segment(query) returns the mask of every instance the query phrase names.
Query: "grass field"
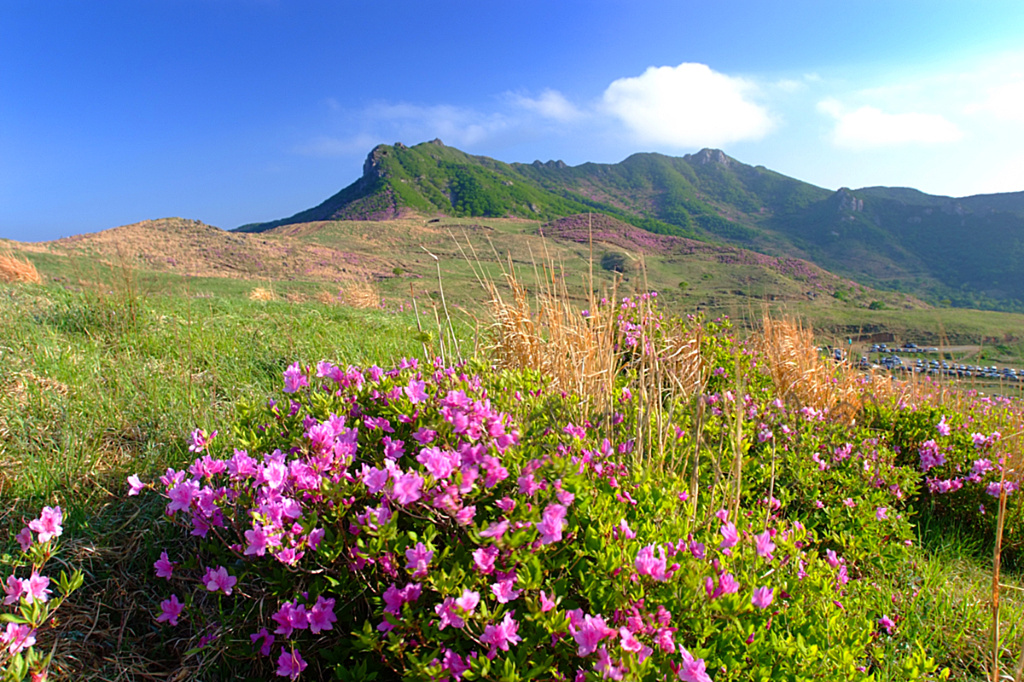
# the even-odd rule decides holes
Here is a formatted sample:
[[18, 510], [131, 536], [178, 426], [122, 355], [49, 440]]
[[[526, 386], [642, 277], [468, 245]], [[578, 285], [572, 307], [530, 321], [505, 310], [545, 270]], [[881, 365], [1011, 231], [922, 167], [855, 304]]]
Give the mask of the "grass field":
[[[51, 679], [186, 679], [229, 659], [205, 658], [193, 650], [201, 631], [176, 633], [154, 622], [165, 585], [153, 576], [152, 564], [163, 547], [194, 551], [165, 521], [160, 498], [126, 502], [126, 477], [134, 473], [151, 482], [168, 467], [183, 468], [194, 458], [189, 435], [195, 428], [226, 434], [271, 395], [281, 399], [282, 375], [292, 363], [393, 367], [403, 356], [425, 361], [444, 351], [448, 363], [473, 357], [482, 369], [495, 358], [483, 349], [494, 342], [486, 290], [475, 280], [481, 272], [500, 284], [504, 256], [484, 255], [485, 238], [473, 239], [477, 255], [464, 260], [457, 245], [439, 232], [422, 244], [441, 259], [441, 278], [431, 254], [400, 260], [401, 273], [374, 282], [385, 307], [358, 308], [344, 303], [344, 283], [185, 276], [173, 271], [137, 271], [82, 255], [28, 252], [47, 283], [0, 285], [0, 486], [3, 526], [9, 530], [3, 564], [20, 566], [14, 534], [45, 505], [65, 509], [65, 545], [57, 559], [63, 567], [82, 567], [86, 584], [64, 604], [53, 629], [40, 630], [40, 644], [54, 651]], [[843, 597], [851, 623], [877, 621], [888, 599], [899, 618], [895, 637], [876, 632], [863, 642], [853, 626], [817, 636], [813, 619], [790, 627], [837, 650], [867, 650], [866, 673], [851, 671], [833, 679], [916, 679], [937, 679], [944, 667], [952, 680], [991, 679], [992, 527], [997, 502], [983, 496], [954, 504], [927, 493], [924, 478], [906, 459], [893, 466], [917, 483], [886, 505], [907, 515], [888, 535], [858, 540], [839, 502], [848, 495], [880, 496], [865, 480], [830, 478], [831, 470], [804, 467], [807, 454], [836, 446], [854, 428], [828, 422], [807, 432], [778, 471], [757, 437], [757, 419], [739, 428], [728, 411], [715, 418], [691, 396], [662, 413], [652, 382], [677, 364], [646, 366], [641, 358], [616, 368], [616, 382], [643, 396], [634, 415], [640, 452], [624, 459], [631, 469], [623, 478], [652, 518], [664, 490], [693, 490], [688, 467], [712, 493], [692, 509], [708, 518], [688, 529], [718, 537], [710, 505], [749, 485], [736, 505], [762, 515], [755, 499], [769, 489], [784, 502], [780, 524], [798, 520], [817, 529], [819, 546], [846, 552], [855, 579]], [[616, 284], [613, 273], [595, 270], [596, 285], [588, 284], [589, 248], [518, 239], [524, 224], [498, 220], [486, 232], [499, 255], [507, 251], [528, 286], [535, 289], [534, 262], [562, 262], [570, 310], [589, 306], [587, 288], [632, 295], [640, 286], [686, 276], [686, 289], [663, 287], [662, 309], [685, 312], [690, 305], [752, 323], [769, 310], [806, 315], [817, 327], [838, 332], [873, 325], [918, 340], [999, 336], [1001, 326], [1012, 330], [1018, 316], [921, 308], [868, 311], [832, 296], [764, 305], [763, 295], [738, 297], [731, 287], [783, 286], [762, 270], [724, 269], [720, 264], [651, 262]], [[869, 400], [857, 409], [858, 435], [882, 439], [891, 449], [935, 409], [964, 423], [963, 437], [996, 417], [946, 393], [911, 409], [891, 407], [873, 417]], [[1012, 496], [1006, 531], [1007, 568], [1001, 574], [1001, 633], [996, 649], [1004, 672], [1013, 669], [1024, 648], [1024, 591], [1017, 570], [1024, 525]], [[768, 401], [784, 389], [755, 375], [730, 377], [741, 354], [707, 340], [708, 365], [696, 374], [702, 396], [764, 390], [764, 418], [777, 435], [784, 421], [770, 422]], [[544, 419], [580, 414], [581, 403], [560, 404], [556, 391], [549, 401], [515, 412], [524, 432], [539, 436]], [[705, 625], [679, 624], [696, 656], [725, 661], [728, 644]], [[398, 250], [410, 233], [393, 224], [393, 233], [365, 237], [371, 248]], [[786, 659], [786, 641], [764, 642], [757, 660], [769, 669]], [[638, 512], [631, 525], [652, 534], [687, 524], [681, 516], [657, 525]], [[830, 371], [810, 368], [787, 389], [804, 406], [812, 404], [798, 384]], [[715, 623], [724, 616], [702, 600], [693, 622]], [[495, 375], [494, 401], [512, 407], [511, 390]], [[312, 229], [308, 238], [329, 243], [355, 234]], [[675, 592], [672, 613], [684, 612], [689, 587], [703, 594], [697, 583]], [[665, 440], [671, 422], [692, 436], [675, 446]], [[807, 489], [837, 504], [818, 516]], [[675, 363], [694, 347], [670, 338]], [[454, 354], [440, 284], [461, 352]], [[735, 668], [728, 674], [708, 668], [713, 679], [739, 679]], [[895, 572], [869, 557], [893, 556]], [[910, 546], [897, 550], [888, 542], [905, 534]], [[257, 287], [273, 292], [268, 301], [251, 298]], [[332, 225], [331, 230], [368, 230], [369, 225]], [[325, 666], [302, 677], [328, 679]], [[991, 511], [981, 518], [975, 512], [979, 498]], [[619, 518], [592, 516], [595, 528]], [[738, 442], [750, 455], [731, 460]], [[737, 441], [731, 434], [738, 428], [752, 430]], [[1009, 356], [1016, 342], [1003, 339]], [[710, 370], [732, 366], [722, 377]]]

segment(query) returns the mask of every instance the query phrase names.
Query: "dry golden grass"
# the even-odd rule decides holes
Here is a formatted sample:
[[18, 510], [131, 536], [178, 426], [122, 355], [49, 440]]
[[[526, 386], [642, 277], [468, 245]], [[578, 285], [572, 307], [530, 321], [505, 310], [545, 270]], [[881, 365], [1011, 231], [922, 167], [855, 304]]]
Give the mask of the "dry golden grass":
[[256, 287], [249, 293], [248, 298], [255, 301], [272, 301], [277, 299], [277, 297], [272, 290], [261, 287]]
[[486, 349], [497, 367], [512, 369], [535, 369], [549, 377], [554, 387], [580, 396], [599, 409], [605, 409], [609, 400], [616, 370], [614, 312], [591, 305], [591, 315], [584, 317], [552, 275], [548, 286], [535, 295], [532, 304], [526, 289], [511, 270], [505, 276], [511, 292], [507, 297], [491, 282], [487, 282], [492, 323], [489, 329], [489, 340]]
[[865, 404], [865, 400], [884, 399], [903, 394], [913, 389], [913, 385], [895, 381], [889, 376], [865, 374], [846, 363], [837, 363], [822, 357], [815, 341], [812, 329], [789, 317], [775, 319], [765, 313], [762, 320], [762, 327], [752, 338], [755, 347], [764, 361], [780, 399], [799, 406], [828, 411], [834, 419], [852, 422]]
[[354, 281], [344, 285], [340, 293], [340, 298], [344, 304], [354, 308], [358, 308], [362, 309], [380, 307], [382, 299], [375, 286], [371, 283], [367, 281]]
[[19, 259], [10, 251], [0, 253], [0, 282], [11, 283], [33, 283], [38, 284], [42, 282], [42, 279], [35, 267], [28, 259]]
[[320, 303], [327, 305], [335, 304], [340, 301], [340, 296], [325, 290], [322, 290], [316, 294], [315, 299]]

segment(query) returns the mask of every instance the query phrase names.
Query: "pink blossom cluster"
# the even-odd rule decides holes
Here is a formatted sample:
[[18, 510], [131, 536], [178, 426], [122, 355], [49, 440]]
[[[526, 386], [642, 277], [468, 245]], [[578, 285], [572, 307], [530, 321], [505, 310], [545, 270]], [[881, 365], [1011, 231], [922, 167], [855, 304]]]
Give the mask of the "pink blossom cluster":
[[[608, 425], [576, 420], [554, 426], [538, 437], [542, 444], [523, 455], [513, 418], [495, 408], [478, 378], [436, 362], [430, 369], [410, 359], [394, 370], [343, 368], [324, 362], [314, 368], [290, 367], [284, 383], [288, 401], [269, 404], [266, 421], [255, 424], [243, 450], [212, 439], [185, 471], [167, 470], [156, 489], [166, 498], [166, 516], [197, 538], [234, 554], [235, 563], [200, 565], [163, 552], [153, 566], [158, 576], [182, 587], [197, 582], [201, 587], [189, 601], [172, 594], [161, 605], [156, 620], [169, 625], [200, 620], [203, 600], [242, 599], [261, 588], [260, 572], [268, 569], [297, 577], [293, 594], [283, 594], [250, 632], [254, 651], [274, 662], [277, 675], [297, 680], [310, 663], [312, 641], [352, 615], [353, 603], [315, 577], [326, 574], [343, 585], [360, 585], [359, 618], [368, 618], [375, 636], [422, 645], [424, 633], [438, 638], [436, 666], [457, 680], [476, 662], [498, 658], [544, 633], [553, 645], [571, 641], [579, 664], [607, 679], [624, 679], [652, 656], [668, 657], [680, 680], [710, 680], [704, 661], [691, 655], [670, 613], [659, 602], [630, 596], [627, 607], [603, 609], [538, 577], [536, 568], [585, 544], [594, 533], [612, 538], [620, 554], [611, 576], [628, 591], [634, 585], [653, 595], [679, 588], [679, 576], [700, 572], [709, 608], [736, 602], [745, 617], [764, 623], [791, 598], [766, 576], [790, 574], [798, 581], [820, 563], [803, 529], [752, 525], [751, 517], [720, 510], [718, 525], [674, 542], [651, 542], [652, 525], [638, 511], [638, 487], [625, 463], [636, 444], [626, 432], [620, 440], [595, 435]], [[780, 450], [789, 446], [790, 430], [762, 423], [786, 413], [782, 403], [769, 409], [750, 395], [723, 391], [707, 397], [717, 404], [741, 406], [745, 427], [775, 428]], [[580, 497], [606, 493], [615, 522], [601, 529], [580, 524]], [[845, 466], [868, 461], [870, 450], [846, 444], [825, 451]], [[772, 518], [784, 503], [765, 490], [759, 519]], [[843, 563], [832, 573], [837, 590], [851, 579]], [[128, 493], [142, 492], [147, 484], [132, 476]], [[672, 495], [672, 504], [687, 504], [688, 494]]]

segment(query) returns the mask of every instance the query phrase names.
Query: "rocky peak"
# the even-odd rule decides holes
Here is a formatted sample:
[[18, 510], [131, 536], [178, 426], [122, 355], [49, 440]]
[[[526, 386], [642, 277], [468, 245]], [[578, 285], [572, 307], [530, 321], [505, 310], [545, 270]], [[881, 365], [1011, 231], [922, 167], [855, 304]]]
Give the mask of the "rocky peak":
[[842, 187], [833, 196], [834, 200], [838, 202], [838, 211], [843, 212], [862, 212], [864, 203], [862, 199], [856, 197], [849, 188]]
[[686, 160], [704, 165], [711, 163], [718, 164], [726, 166], [730, 165], [731, 160], [722, 150], [706, 148], [695, 154], [685, 156]]
[[384, 171], [382, 167], [382, 159], [390, 154], [390, 148], [385, 144], [380, 144], [372, 149], [364, 162], [363, 169], [363, 178], [384, 177]]

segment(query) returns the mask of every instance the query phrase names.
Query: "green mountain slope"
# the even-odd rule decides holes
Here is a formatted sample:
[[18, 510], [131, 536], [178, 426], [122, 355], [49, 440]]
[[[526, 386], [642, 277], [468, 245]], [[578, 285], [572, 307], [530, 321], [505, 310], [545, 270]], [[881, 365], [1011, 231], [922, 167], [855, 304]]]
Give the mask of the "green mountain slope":
[[544, 221], [585, 212], [603, 213], [650, 232], [744, 247], [775, 256], [803, 258], [862, 283], [907, 292], [934, 302], [946, 301], [955, 306], [1024, 311], [1024, 192], [956, 198], [927, 195], [914, 189], [877, 187], [833, 192], [766, 169], [743, 164], [720, 151], [707, 149], [680, 158], [651, 153], [635, 154], [617, 164], [587, 163], [572, 167], [558, 161], [510, 164], [479, 156], [472, 156], [436, 140], [411, 147], [380, 145], [369, 153], [362, 177], [321, 204], [282, 220], [239, 227], [243, 232], [259, 232], [283, 225], [332, 220], [385, 220], [411, 215], [467, 217], [516, 217]]

